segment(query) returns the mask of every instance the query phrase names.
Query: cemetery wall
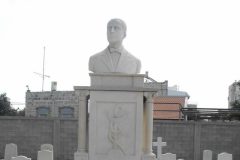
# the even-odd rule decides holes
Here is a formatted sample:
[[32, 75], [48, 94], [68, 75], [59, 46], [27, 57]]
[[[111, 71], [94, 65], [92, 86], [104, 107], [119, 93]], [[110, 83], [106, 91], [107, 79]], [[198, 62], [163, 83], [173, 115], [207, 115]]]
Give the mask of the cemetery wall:
[[[182, 158], [185, 160], [202, 160], [202, 154], [203, 150], [208, 149], [213, 151], [214, 160], [218, 154], [222, 152], [227, 152], [233, 154], [233, 160], [240, 160], [240, 123], [224, 122], [195, 122], [154, 120], [153, 141], [156, 141], [156, 137], [163, 137], [163, 141], [167, 142], [167, 146], [163, 148], [163, 153], [171, 152], [172, 153], [177, 154], [177, 158]], [[18, 154], [33, 158], [31, 160], [36, 160], [37, 153], [40, 149], [41, 144], [48, 143], [53, 144], [54, 148], [54, 154], [55, 160], [73, 160], [73, 154], [77, 149], [77, 119], [42, 118], [18, 117], [0, 117], [0, 159], [3, 159], [4, 153], [5, 145], [9, 143], [14, 143], [18, 145]]]
[[69, 119], [47, 118], [37, 118], [15, 117], [0, 117], [0, 159], [4, 158], [5, 145], [9, 143], [13, 143], [17, 144], [18, 148], [18, 155], [23, 155], [27, 157], [31, 157], [33, 160], [37, 160], [37, 153], [40, 149], [41, 144], [45, 144], [48, 143], [53, 144], [54, 150], [54, 156], [55, 160], [73, 160], [73, 154], [77, 149], [77, 119]]
[[177, 158], [182, 158], [185, 160], [202, 160], [203, 150], [213, 150], [213, 160], [217, 160], [217, 154], [223, 152], [227, 152], [233, 154], [233, 160], [240, 160], [240, 122], [201, 122], [179, 121], [167, 121], [155, 120], [154, 123], [153, 138], [155, 142], [157, 137], [163, 137], [163, 141], [167, 142], [167, 146], [163, 148], [163, 153], [171, 152], [172, 153], [177, 154]]

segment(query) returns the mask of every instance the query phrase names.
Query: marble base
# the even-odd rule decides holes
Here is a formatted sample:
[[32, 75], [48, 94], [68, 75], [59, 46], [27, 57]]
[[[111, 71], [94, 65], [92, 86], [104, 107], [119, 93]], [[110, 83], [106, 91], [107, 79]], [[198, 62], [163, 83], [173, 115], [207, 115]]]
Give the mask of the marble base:
[[78, 151], [74, 153], [74, 160], [88, 160], [89, 158], [88, 157], [88, 153], [84, 152], [78, 152]]
[[90, 114], [89, 137], [89, 158], [92, 160], [140, 160], [141, 158], [142, 133], [143, 111], [143, 92], [136, 92], [114, 91], [90, 91]]
[[[91, 82], [91, 87], [74, 87], [74, 89], [80, 93], [83, 91], [89, 91], [89, 97], [90, 97], [88, 105], [89, 117], [88, 148], [85, 147], [88, 153], [80, 153], [76, 152], [74, 155], [74, 160], [155, 160], [156, 158], [155, 154], [144, 155], [143, 148], [151, 150], [152, 139], [151, 133], [147, 132], [152, 130], [152, 120], [152, 112], [145, 109], [146, 107], [151, 109], [152, 96], [145, 96], [147, 95], [151, 95], [157, 91], [156, 89], [146, 88], [143, 86], [144, 80], [144, 75], [112, 74], [90, 74]], [[78, 138], [82, 139], [81, 134], [84, 130], [79, 130]], [[80, 148], [84, 148], [83, 142], [79, 141]], [[80, 106], [82, 109], [85, 105], [84, 106]], [[147, 125], [147, 127], [143, 126]]]
[[142, 156], [142, 160], [157, 160], [156, 155], [153, 153], [149, 153], [151, 154], [146, 154]]

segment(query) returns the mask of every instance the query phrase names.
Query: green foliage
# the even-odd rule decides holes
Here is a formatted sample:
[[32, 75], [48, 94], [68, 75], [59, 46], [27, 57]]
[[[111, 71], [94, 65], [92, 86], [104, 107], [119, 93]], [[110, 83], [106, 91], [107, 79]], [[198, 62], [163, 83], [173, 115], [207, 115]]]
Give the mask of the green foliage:
[[2, 93], [4, 94], [0, 94], [0, 116], [16, 116], [17, 114], [17, 110], [12, 108], [11, 105], [9, 98], [6, 96], [6, 93]]
[[231, 106], [234, 108], [239, 108], [240, 110], [240, 101], [239, 100], [235, 100], [235, 101], [231, 103]]
[[17, 116], [25, 116], [25, 108], [21, 110], [18, 110], [17, 112]]

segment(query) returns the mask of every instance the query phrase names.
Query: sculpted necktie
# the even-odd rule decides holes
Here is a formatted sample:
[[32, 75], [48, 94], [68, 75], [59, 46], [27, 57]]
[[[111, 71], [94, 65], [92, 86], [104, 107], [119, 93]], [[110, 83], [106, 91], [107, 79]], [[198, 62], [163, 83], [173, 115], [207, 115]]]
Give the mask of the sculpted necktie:
[[116, 71], [117, 67], [120, 57], [121, 56], [122, 48], [118, 49], [113, 48], [109, 48], [110, 56], [112, 60], [112, 64], [114, 68], [114, 71]]

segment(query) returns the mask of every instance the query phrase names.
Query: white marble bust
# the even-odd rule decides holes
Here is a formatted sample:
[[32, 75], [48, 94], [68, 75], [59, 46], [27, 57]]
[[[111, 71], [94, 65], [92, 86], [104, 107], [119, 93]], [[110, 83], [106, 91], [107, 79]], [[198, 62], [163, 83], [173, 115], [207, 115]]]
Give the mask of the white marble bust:
[[132, 55], [123, 47], [122, 42], [123, 40], [126, 36], [126, 26], [125, 22], [120, 19], [113, 19], [108, 22], [107, 27], [107, 38], [109, 43], [108, 47], [99, 53], [96, 54], [90, 57], [89, 62], [89, 70], [95, 73], [120, 73], [131, 74], [135, 74], [139, 73], [141, 68], [141, 64], [140, 60]]

